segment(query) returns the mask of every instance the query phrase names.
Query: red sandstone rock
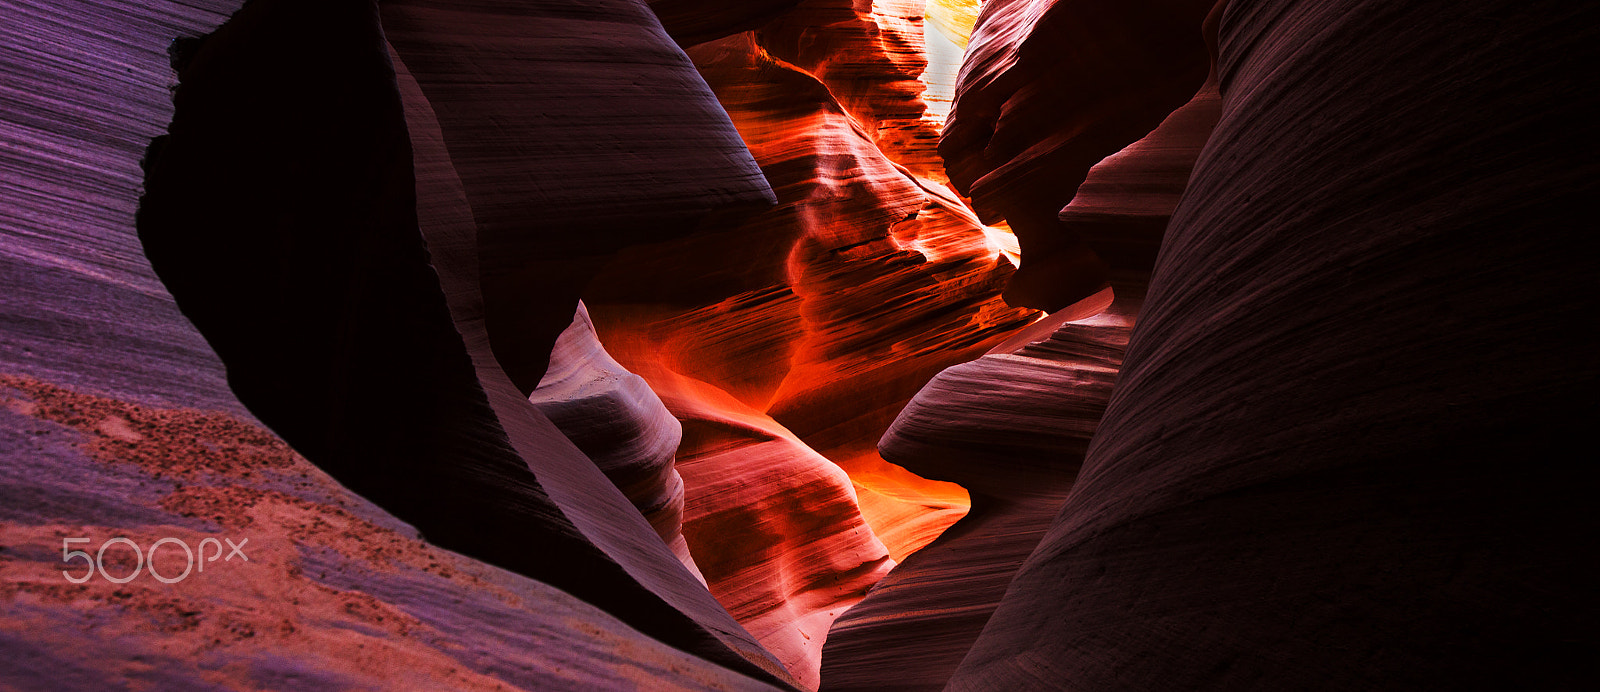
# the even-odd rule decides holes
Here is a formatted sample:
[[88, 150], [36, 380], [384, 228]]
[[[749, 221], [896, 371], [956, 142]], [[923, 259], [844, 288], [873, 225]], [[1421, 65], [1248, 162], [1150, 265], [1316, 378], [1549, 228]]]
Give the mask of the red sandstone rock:
[[[815, 76], [773, 57], [748, 34], [695, 47], [690, 51], [771, 182], [780, 204], [767, 212], [683, 239], [624, 251], [585, 296], [607, 350], [649, 382], [689, 431], [678, 461], [686, 482], [686, 538], [713, 591], [758, 638], [812, 685], [827, 625], [879, 579], [893, 555], [904, 555], [927, 542], [965, 510], [966, 495], [954, 486], [926, 481], [880, 460], [871, 444], [920, 385], [944, 366], [975, 355], [1027, 321], [1025, 312], [1004, 307], [996, 295], [1008, 269], [959, 198], [896, 167], [875, 145], [867, 128]], [[740, 530], [759, 537], [742, 542]]]
[[925, 119], [926, 105], [921, 98], [926, 87], [918, 78], [928, 65], [923, 36], [923, 4], [915, 0], [879, 0], [863, 3], [846, 0], [806, 0], [780, 18], [760, 28], [760, 44], [774, 56], [806, 72], [824, 84], [837, 102], [858, 122], [886, 156], [920, 176], [944, 181], [944, 170], [935, 150], [938, 136], [937, 123]]
[[[244, 21], [200, 48], [183, 44], [185, 114], [150, 162], [149, 253], [205, 338], [179, 313], [131, 233], [139, 153], [167, 119], [166, 40], [211, 30], [231, 8], [6, 5], [17, 21], [0, 58], [25, 87], [2, 93], [0, 366], [105, 396], [7, 375], [0, 386], [0, 683], [25, 687], [321, 686], [762, 688], [720, 664], [780, 682], [788, 677], [682, 570], [642, 516], [671, 485], [608, 480], [601, 467], [664, 478], [663, 444], [604, 438], [634, 420], [643, 438], [670, 426], [653, 407], [568, 421], [589, 460], [525, 399], [595, 267], [627, 243], [643, 241], [589, 289], [607, 346], [655, 386], [684, 423], [689, 542], [705, 547], [712, 591], [810, 685], [825, 636], [824, 687], [941, 686], [959, 662], [952, 688], [1270, 689], [1396, 687], [1593, 688], [1592, 493], [1574, 456], [1595, 426], [1589, 219], [1597, 160], [1577, 137], [1592, 120], [1595, 9], [1563, 3], [1234, 2], [1220, 20], [1220, 103], [1202, 93], [1141, 142], [1097, 164], [1063, 210], [1076, 176], [1175, 106], [1188, 5], [994, 2], [963, 102], [989, 105], [958, 156], [985, 213], [1008, 217], [1029, 245], [1014, 297], [1055, 307], [1100, 287], [1092, 245], [1126, 301], [1215, 113], [1222, 121], [1184, 196], [1120, 385], [1074, 489], [1066, 489], [1108, 370], [1084, 364], [1090, 342], [1071, 307], [1033, 325], [992, 298], [1007, 273], [971, 215], [897, 141], [916, 20], [904, 5], [807, 4], [832, 19], [773, 25], [804, 70], [750, 55], [706, 70], [783, 204], [749, 220], [763, 187], [718, 110], [640, 3], [400, 3], [394, 31], [425, 83], [388, 71], [371, 5], [255, 0]], [[63, 586], [52, 541], [67, 534], [198, 537], [248, 528], [257, 572], [176, 594], [144, 584]], [[869, 448], [920, 380], [999, 341], [998, 351], [946, 371], [905, 410], [884, 446], [891, 460], [974, 488], [974, 509], [955, 529], [908, 559], [829, 631], [832, 622], [892, 565], [864, 518], [893, 546], [920, 544], [960, 506]], [[675, 40], [745, 28], [768, 7], [663, 3]], [[240, 400], [350, 489], [323, 475], [249, 418]], [[651, 163], [635, 167], [600, 142], [633, 142]], [[660, 178], [610, 197], [629, 170]], [[594, 390], [570, 381], [555, 411]], [[593, 366], [596, 342], [561, 352]], [[418, 524], [419, 534], [351, 489]], [[440, 544], [517, 569], [506, 573]]]
[[[649, 602], [617, 607], [650, 623], [672, 622], [677, 612], [695, 621], [713, 641], [698, 641], [689, 646], [707, 657], [738, 668], [753, 665], [779, 680], [789, 681], [788, 673], [710, 598], [698, 576], [671, 564], [683, 556], [667, 552], [659, 536], [633, 507], [615, 502], [624, 497], [610, 478], [600, 484], [596, 463], [585, 457], [531, 404], [526, 406], [489, 351], [482, 306], [484, 300], [476, 282], [481, 249], [476, 242], [475, 208], [468, 204], [430, 103], [410, 76], [405, 64], [395, 55], [417, 169], [417, 216], [455, 325], [467, 347], [480, 383], [486, 385], [497, 420], [508, 427], [510, 440], [577, 529], [613, 557], [642, 587], [671, 603], [673, 610], [663, 614]], [[548, 579], [597, 603], [613, 603], [616, 587], [601, 583], [598, 571], [564, 569], [550, 549], [534, 550]], [[623, 462], [611, 458], [606, 465], [615, 471]], [[732, 658], [719, 648], [725, 646], [744, 660]]]
[[[889, 162], [822, 83], [793, 66], [775, 60], [746, 35], [696, 47], [692, 52], [780, 197], [780, 206], [721, 232], [625, 253], [591, 290], [590, 302], [605, 340], [612, 344], [607, 305], [653, 303], [663, 307], [647, 320], [628, 318], [635, 335], [652, 321], [651, 338], [663, 344], [655, 358], [677, 372], [721, 387], [754, 409], [767, 412], [817, 450], [853, 472], [885, 467], [870, 444], [921, 384], [943, 366], [976, 354], [1027, 318], [999, 304], [994, 292], [1009, 269], [986, 240], [974, 218], [953, 196], [906, 174]], [[883, 489], [862, 491], [889, 505], [961, 502], [959, 492], [888, 471], [856, 475]], [[730, 266], [735, 271], [688, 272], [706, 279], [679, 279], [693, 266]], [[915, 529], [905, 535], [932, 539], [930, 533]]]
[[1573, 454], [1595, 430], [1592, 293], [1578, 287], [1594, 275], [1585, 224], [1597, 191], [1595, 158], [1574, 141], [1599, 104], [1586, 67], [1596, 57], [1596, 10], [1568, 3], [1477, 1], [1449, 6], [1352, 0], [1343, 2], [1232, 2], [1220, 16], [1219, 71], [1223, 112], [1168, 230], [1122, 375], [1071, 495], [950, 683], [957, 690], [1055, 686], [1085, 689], [1589, 688], [1598, 683], [1586, 632], [1599, 613], [1586, 546], [1598, 529], [1585, 468]]
[[[0, 683], [20, 689], [85, 689], [137, 682], [165, 689], [250, 688], [266, 685], [481, 690], [648, 686], [652, 689], [774, 689], [649, 638], [615, 617], [558, 589], [427, 543], [411, 528], [342, 487], [266, 430], [225, 412], [156, 407], [60, 388], [29, 377], [0, 377], [0, 520]], [[61, 574], [83, 575], [83, 562], [60, 563], [62, 537], [88, 537], [91, 553], [117, 535], [136, 543], [144, 555], [138, 565], [127, 544], [112, 544], [103, 556], [107, 574], [134, 578], [120, 585], [98, 575], [78, 585]], [[201, 542], [220, 537], [241, 543], [241, 555], [224, 561]], [[151, 576], [151, 570], [177, 582], [165, 585]]]
[[1092, 167], [1070, 203], [1058, 214], [1062, 227], [1079, 235], [1109, 265], [1116, 280], [1126, 277], [1140, 284], [1153, 266], [1170, 218], [1186, 188], [1193, 167], [1220, 114], [1221, 105], [1214, 81], [1208, 81], [1190, 102], [1173, 112], [1150, 134]]
[[654, 371], [649, 378], [670, 409], [683, 421], [685, 438], [678, 462], [687, 490], [684, 531], [715, 597], [770, 651], [778, 657], [805, 689], [816, 689], [822, 647], [833, 620], [857, 602], [895, 565], [861, 515], [849, 475], [768, 417], [710, 386], [666, 371]]
[[1142, 295], [1121, 295], [1105, 312], [1059, 326], [1049, 337], [1009, 353], [992, 353], [941, 372], [908, 404], [879, 444], [884, 458], [926, 477], [959, 483], [974, 495], [1011, 502], [1039, 495], [1059, 496], [1071, 484], [1110, 393]]
[[678, 451], [677, 466], [683, 477], [685, 502], [683, 534], [714, 596], [809, 689], [815, 689], [821, 647], [833, 619], [861, 598], [895, 563], [864, 520], [849, 476], [768, 416], [717, 387], [673, 372], [652, 355], [653, 345], [625, 325], [602, 325], [601, 330], [616, 356], [644, 378], [683, 425], [684, 440]]
[[[875, 438], [918, 387], [941, 368], [1026, 323], [1025, 313], [1000, 306], [994, 290], [1010, 269], [986, 239], [972, 214], [956, 199], [935, 185], [905, 175], [888, 162], [823, 86], [795, 68], [774, 62], [758, 49], [730, 42], [696, 48], [694, 54], [772, 181], [781, 206], [750, 222], [775, 227], [791, 238], [784, 277], [795, 297], [801, 332], [783, 378], [756, 404], [830, 458], [849, 458], [849, 448]], [[814, 111], [795, 119], [773, 100], [781, 94], [789, 101], [804, 93]]]

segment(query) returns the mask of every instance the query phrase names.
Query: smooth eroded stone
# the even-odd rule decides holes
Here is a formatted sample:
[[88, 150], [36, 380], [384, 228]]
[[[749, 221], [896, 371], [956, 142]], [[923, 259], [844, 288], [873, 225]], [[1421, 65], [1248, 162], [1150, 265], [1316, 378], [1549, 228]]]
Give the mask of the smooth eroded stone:
[[745, 146], [690, 61], [666, 33], [644, 0], [387, 0], [381, 4], [384, 30], [431, 104], [477, 225], [485, 317], [496, 358], [522, 392], [530, 393], [543, 375], [549, 350], [570, 321], [582, 289], [611, 255], [626, 245], [669, 239], [689, 233], [711, 212], [733, 208], [759, 209], [772, 204], [771, 192]]
[[859, 603], [833, 624], [823, 655], [824, 690], [942, 689], [1000, 602], [1015, 572], [1041, 539], [1068, 494], [1111, 391], [1141, 297], [1135, 290], [1125, 290], [1101, 313], [1102, 303], [1090, 307], [1099, 314], [1065, 323], [1031, 342], [946, 369], [912, 399], [879, 444], [883, 457], [927, 477], [956, 482], [971, 491], [972, 507], [968, 514], [924, 548], [903, 561]]
[[617, 488], [532, 405], [488, 350], [480, 278], [481, 236], [467, 221], [479, 216], [476, 206], [447, 213], [440, 206], [471, 199], [471, 187], [441, 164], [443, 150], [430, 151], [427, 177], [416, 176], [414, 153], [446, 142], [412, 79], [401, 85], [372, 4], [256, 0], [183, 57], [170, 134], [152, 145], [138, 225], [145, 252], [177, 302], [227, 366], [230, 387], [253, 414], [340, 483], [416, 527], [428, 541], [560, 588], [668, 644], [748, 674], [782, 682], [788, 675], [706, 592]]
[[[713, 593], [802, 680], [814, 686], [823, 639], [833, 618], [861, 597], [893, 562], [930, 541], [965, 512], [967, 497], [958, 486], [922, 479], [880, 459], [873, 445], [906, 401], [939, 369], [975, 356], [1029, 322], [1029, 313], [1002, 305], [997, 292], [1011, 269], [959, 197], [897, 165], [827, 82], [770, 52], [753, 33], [692, 47], [689, 51], [771, 183], [780, 204], [763, 213], [704, 228], [690, 237], [627, 249], [591, 285], [584, 297], [605, 347], [622, 364], [645, 379], [686, 427], [686, 440], [677, 464], [686, 484], [685, 535]], [[844, 24], [811, 26], [814, 36], [864, 36], [876, 20], [845, 6], [836, 16]], [[906, 78], [860, 43], [848, 57], [859, 71], [876, 64], [885, 74], [860, 84], [896, 85]]]
[[[663, 553], [659, 534], [626, 499], [611, 480], [593, 473], [600, 468], [577, 449], [537, 408], [529, 404], [500, 370], [490, 348], [483, 317], [484, 300], [479, 286], [478, 237], [474, 211], [467, 199], [429, 102], [398, 56], [393, 56], [417, 168], [418, 219], [439, 284], [445, 295], [455, 327], [472, 358], [480, 380], [488, 385], [500, 420], [517, 426], [525, 437], [518, 439], [529, 467], [542, 477], [586, 533], [624, 557], [626, 570], [655, 593], [662, 594], [697, 622], [709, 624], [708, 630], [718, 642], [696, 641], [694, 648], [710, 646], [714, 656], [725, 656], [719, 646], [730, 646], [742, 659], [730, 659], [734, 667], [743, 667], [749, 661], [766, 674], [787, 682], [790, 675], [748, 636], [704, 590], [702, 581], [689, 562], [678, 567], [684, 552], [678, 545]], [[560, 577], [573, 580], [572, 592], [598, 594], [590, 599], [606, 604], [617, 597], [602, 584], [589, 583], [585, 570], [574, 570]], [[656, 617], [648, 610], [630, 615]]]
[[1123, 372], [1072, 494], [952, 680], [955, 690], [1054, 686], [1079, 689], [1589, 688], [1599, 684], [1590, 628], [1598, 613], [1589, 546], [1599, 527], [1581, 453], [1596, 426], [1592, 236], [1588, 229], [1600, 173], [1591, 149], [1575, 144], [1600, 104], [1588, 69], [1599, 47], [1595, 7], [1555, 2], [1236, 2], [1221, 14], [1218, 73], [1223, 112], [1168, 229]]
[[[288, 373], [283, 404], [319, 414], [342, 393], [352, 396], [349, 420], [324, 419], [328, 429], [339, 428], [372, 477], [403, 475], [406, 465], [438, 448], [439, 426], [457, 425], [461, 445], [494, 456], [501, 448], [463, 388], [444, 392], [427, 370], [450, 371], [460, 359], [394, 361], [372, 342], [438, 344], [445, 302], [395, 280], [424, 274], [439, 294], [415, 226], [391, 225], [387, 203], [409, 196], [411, 160], [375, 14], [367, 3], [287, 3], [258, 0], [230, 29], [198, 46], [194, 39], [221, 26], [239, 2], [4, 4], [7, 29], [0, 55], [8, 81], [0, 143], [7, 151], [0, 194], [0, 556], [0, 685], [23, 689], [400, 688], [464, 689], [626, 687], [768, 689], [772, 687], [669, 644], [659, 623], [630, 623], [562, 589], [440, 546], [389, 512], [357, 494], [297, 453], [314, 449], [331, 468], [341, 465], [302, 423], [272, 432], [250, 413], [281, 421], [285, 413], [256, 389], [229, 390], [229, 380], [250, 381], [259, 362], [236, 358], [242, 348], [302, 366], [297, 349], [311, 341], [330, 359], [353, 356], [331, 368]], [[166, 246], [159, 280], [134, 225], [142, 182], [181, 208], [204, 212], [211, 191], [226, 204], [263, 199], [202, 220], [192, 248]], [[188, 117], [218, 107], [220, 81], [257, 94], [217, 125], [237, 132], [213, 140], [203, 120], [179, 126], [203, 152], [173, 139], [153, 153], [154, 182], [143, 179], [139, 160], [173, 117], [171, 48], [189, 69], [214, 72], [183, 98]], [[120, 535], [141, 547], [146, 563], [129, 583], [65, 580], [62, 537], [86, 537], [91, 552]], [[340, 335], [317, 331], [320, 311], [345, 300], [365, 306], [351, 286], [367, 286], [429, 319], [421, 332], [384, 333], [356, 319]], [[396, 245], [370, 244], [343, 266], [372, 271], [330, 290], [311, 266], [348, 238], [378, 227], [394, 232]], [[188, 266], [182, 256], [248, 237], [273, 224], [304, 225], [308, 235], [270, 234], [284, 250], [212, 255], [210, 269]], [[110, 575], [128, 575], [137, 566], [130, 548], [114, 542], [104, 555]], [[208, 271], [263, 282], [257, 294], [226, 283], [185, 283]], [[254, 347], [207, 308], [258, 324]], [[203, 337], [162, 282], [183, 273], [174, 289], [206, 324]], [[224, 562], [204, 540], [225, 538], [243, 548]], [[195, 198], [165, 185], [176, 179], [213, 185]], [[440, 404], [467, 412], [408, 428]], [[367, 358], [385, 371], [354, 388]], [[176, 539], [210, 563], [186, 566], [184, 549], [162, 539]], [[215, 156], [218, 164], [185, 171], [190, 155]], [[395, 415], [369, 436], [366, 414]], [[491, 499], [465, 491], [464, 515]], [[369, 174], [392, 162], [397, 186]], [[550, 530], [527, 510], [511, 520]], [[369, 400], [398, 392], [393, 409]], [[283, 301], [281, 310], [260, 309], [262, 299]], [[293, 255], [277, 272], [260, 266]], [[337, 195], [350, 206], [317, 207]]]
[[596, 335], [586, 307], [580, 302], [572, 323], [559, 337], [550, 358], [550, 367], [530, 399], [624, 493], [678, 557], [702, 581], [681, 533], [683, 512], [683, 480], [672, 464], [682, 438], [682, 428], [644, 379], [626, 370], [608, 354]]

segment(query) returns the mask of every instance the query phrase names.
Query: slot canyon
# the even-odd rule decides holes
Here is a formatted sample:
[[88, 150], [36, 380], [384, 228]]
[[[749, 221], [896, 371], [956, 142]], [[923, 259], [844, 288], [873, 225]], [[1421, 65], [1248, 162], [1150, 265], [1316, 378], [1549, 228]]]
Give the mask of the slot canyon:
[[1600, 4], [1534, 0], [0, 0], [0, 690], [1105, 690], [1600, 689], [1600, 522], [1582, 451], [1600, 424], [1600, 258], [1595, 255], [1600, 152], [1582, 140], [1599, 115]]

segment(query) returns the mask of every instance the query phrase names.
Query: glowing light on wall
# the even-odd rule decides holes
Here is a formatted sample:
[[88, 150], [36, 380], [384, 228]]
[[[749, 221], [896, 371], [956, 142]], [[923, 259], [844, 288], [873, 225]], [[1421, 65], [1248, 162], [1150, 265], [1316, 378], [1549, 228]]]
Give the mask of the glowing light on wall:
[[956, 80], [970, 35], [975, 24], [981, 4], [980, 0], [928, 0], [925, 9], [927, 24], [936, 30], [923, 32], [928, 66], [920, 78], [927, 88], [922, 98], [927, 105], [926, 119], [942, 124], [947, 118], [953, 103]]
[[945, 39], [957, 47], [960, 51], [964, 51], [982, 5], [981, 0], [929, 0], [926, 7], [926, 14], [929, 21]]

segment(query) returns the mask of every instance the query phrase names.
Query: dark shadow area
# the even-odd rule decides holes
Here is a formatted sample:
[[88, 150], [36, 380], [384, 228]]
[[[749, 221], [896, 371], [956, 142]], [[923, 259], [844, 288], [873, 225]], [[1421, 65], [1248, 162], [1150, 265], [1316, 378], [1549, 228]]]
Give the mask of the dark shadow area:
[[[137, 227], [145, 252], [179, 305], [225, 363], [231, 388], [254, 415], [340, 483], [416, 527], [430, 542], [553, 585], [605, 610], [662, 642], [762, 679], [776, 679], [722, 640], [745, 635], [721, 609], [699, 618], [686, 615], [682, 599], [715, 607], [710, 597], [674, 592], [676, 575], [656, 576], [655, 554], [629, 555], [616, 539], [577, 527], [534, 472], [556, 476], [567, 497], [587, 492], [596, 512], [630, 505], [525, 399], [500, 397], [486, 385], [454, 324], [418, 225], [411, 143], [375, 3], [252, 0], [221, 28], [201, 41], [176, 43], [172, 56], [181, 81], [169, 134], [151, 142]], [[625, 534], [635, 527], [624, 513], [605, 529]], [[642, 587], [639, 573], [650, 573], [658, 580]], [[503, 422], [510, 410], [520, 422]]]

